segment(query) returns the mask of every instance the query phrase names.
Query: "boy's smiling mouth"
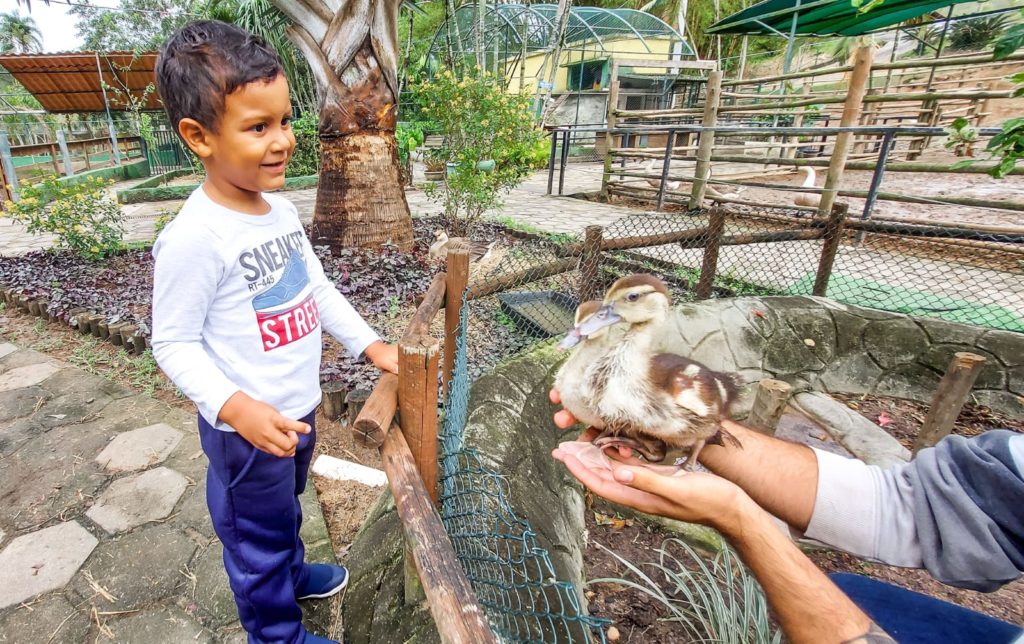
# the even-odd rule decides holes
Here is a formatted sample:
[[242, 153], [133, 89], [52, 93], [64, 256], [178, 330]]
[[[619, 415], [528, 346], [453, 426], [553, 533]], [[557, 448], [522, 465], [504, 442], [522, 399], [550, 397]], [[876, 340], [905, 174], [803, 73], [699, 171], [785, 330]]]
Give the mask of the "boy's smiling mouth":
[[273, 172], [283, 172], [286, 165], [287, 159], [283, 159], [279, 161], [272, 163], [265, 163], [261, 164], [261, 167], [268, 171]]

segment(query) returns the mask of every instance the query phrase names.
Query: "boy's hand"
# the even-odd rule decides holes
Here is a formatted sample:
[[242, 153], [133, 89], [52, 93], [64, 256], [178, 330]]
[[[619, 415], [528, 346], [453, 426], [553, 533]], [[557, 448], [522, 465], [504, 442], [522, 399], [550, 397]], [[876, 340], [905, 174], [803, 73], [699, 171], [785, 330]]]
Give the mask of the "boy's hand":
[[298, 434], [309, 434], [311, 430], [308, 424], [287, 418], [270, 405], [252, 398], [239, 390], [229, 399], [220, 410], [219, 419], [233, 427], [246, 441], [258, 449], [277, 457], [294, 457], [298, 442]]
[[378, 340], [368, 346], [364, 352], [366, 356], [375, 366], [383, 371], [389, 372], [394, 374], [398, 374], [398, 346], [395, 344], [386, 344], [382, 341]]

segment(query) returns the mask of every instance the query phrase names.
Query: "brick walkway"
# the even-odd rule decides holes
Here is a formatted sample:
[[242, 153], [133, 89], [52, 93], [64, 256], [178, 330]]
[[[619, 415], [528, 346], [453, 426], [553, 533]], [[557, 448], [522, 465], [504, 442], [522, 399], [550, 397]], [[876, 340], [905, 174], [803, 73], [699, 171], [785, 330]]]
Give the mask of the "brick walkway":
[[[0, 604], [0, 642], [201, 642], [245, 642], [205, 503], [206, 460], [201, 449], [193, 415], [26, 348], [0, 342]], [[303, 535], [310, 560], [327, 561], [334, 557], [313, 485], [303, 494]], [[326, 636], [338, 605], [333, 601], [305, 602], [307, 628]]]

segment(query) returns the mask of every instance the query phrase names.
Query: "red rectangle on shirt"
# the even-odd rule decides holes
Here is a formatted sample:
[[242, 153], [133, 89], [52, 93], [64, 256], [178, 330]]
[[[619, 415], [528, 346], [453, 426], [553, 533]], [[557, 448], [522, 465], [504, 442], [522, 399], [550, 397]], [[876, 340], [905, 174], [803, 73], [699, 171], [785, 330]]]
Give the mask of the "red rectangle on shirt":
[[260, 330], [265, 351], [270, 351], [305, 337], [319, 326], [319, 313], [314, 297], [311, 293], [301, 302], [286, 310], [266, 312], [257, 311], [256, 315]]

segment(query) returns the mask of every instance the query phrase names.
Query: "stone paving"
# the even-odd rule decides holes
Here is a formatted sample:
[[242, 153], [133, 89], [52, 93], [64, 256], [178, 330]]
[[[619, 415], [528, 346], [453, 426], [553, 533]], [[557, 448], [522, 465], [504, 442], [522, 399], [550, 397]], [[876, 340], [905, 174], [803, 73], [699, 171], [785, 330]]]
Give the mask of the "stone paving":
[[[124, 388], [35, 351], [0, 342], [0, 642], [245, 642], [221, 560], [221, 549], [205, 507], [205, 459], [199, 443], [194, 415]], [[314, 488], [311, 484], [303, 496], [303, 534], [309, 560], [335, 560]], [[337, 620], [337, 599], [305, 603], [307, 628], [327, 637]]]

